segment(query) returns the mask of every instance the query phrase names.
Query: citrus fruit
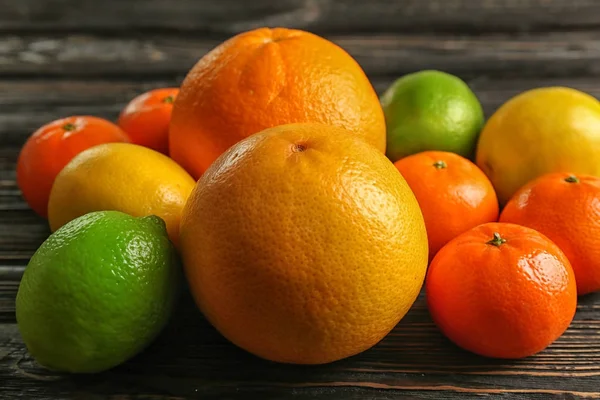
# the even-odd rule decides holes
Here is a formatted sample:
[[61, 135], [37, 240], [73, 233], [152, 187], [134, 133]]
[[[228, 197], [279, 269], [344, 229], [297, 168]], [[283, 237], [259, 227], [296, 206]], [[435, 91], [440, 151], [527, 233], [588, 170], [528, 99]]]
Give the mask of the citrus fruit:
[[595, 98], [577, 90], [561, 87], [548, 87], [527, 91], [511, 99], [499, 108], [488, 121], [481, 134], [477, 151], [476, 162], [491, 180], [496, 190], [501, 204], [505, 204], [518, 189], [535, 178], [546, 173], [557, 172], [568, 172], [600, 176], [600, 165], [597, 161], [600, 155], [600, 103]]
[[552, 240], [565, 254], [569, 260], [575, 273], [578, 291], [580, 295], [600, 290], [600, 248], [598, 239], [600, 232], [600, 178], [587, 175], [562, 173], [550, 173], [542, 176], [529, 183], [519, 190], [507, 204], [500, 217], [501, 222], [509, 222], [529, 227], [539, 231]]
[[417, 202], [405, 181], [380, 151], [341, 128], [315, 124], [291, 124], [268, 129], [236, 144], [218, 159], [201, 178], [184, 208], [181, 226], [181, 252], [190, 288], [200, 308], [212, 324], [233, 343], [260, 357], [279, 362], [310, 364], [326, 363], [356, 354], [373, 346], [389, 332], [407, 312], [419, 293], [427, 267], [427, 241], [424, 223]]
[[160, 152], [164, 154], [168, 154], [168, 139], [169, 125], [174, 102], [179, 90], [178, 88], [161, 88], [144, 93], [136, 97], [130, 102], [125, 107], [120, 114], [118, 124], [129, 136], [132, 142], [152, 149]]
[[484, 123], [484, 114], [478, 99], [465, 82], [458, 77], [439, 71], [427, 70], [406, 75], [395, 81], [381, 97], [387, 128], [387, 155], [393, 162], [409, 155], [429, 150], [436, 150], [453, 152], [468, 158], [474, 155], [478, 135]]
[[47, 217], [48, 200], [55, 177], [70, 160], [80, 152], [96, 145], [111, 142], [128, 142], [129, 138], [118, 126], [104, 119], [88, 116], [74, 116], [54, 121], [43, 126], [30, 136], [22, 148], [18, 159], [16, 176], [18, 185], [24, 198], [32, 209], [42, 217]]
[[499, 358], [519, 358], [532, 355], [543, 350], [564, 333], [575, 315], [577, 295], [574, 273], [564, 253], [549, 239], [535, 230], [517, 225], [502, 223], [487, 223], [479, 226], [457, 237], [440, 250], [430, 265], [426, 280], [426, 293], [429, 309], [433, 320], [447, 337], [462, 348], [484, 356]]
[[133, 144], [114, 143], [97, 146], [80, 153], [59, 173], [51, 192], [48, 209], [50, 226], [53, 231], [75, 218], [93, 211], [112, 210], [122, 211], [133, 216], [157, 215], [165, 221], [171, 240], [177, 245], [180, 216], [184, 205], [195, 184], [194, 180], [176, 163], [164, 155], [150, 149]]
[[418, 200], [424, 218], [428, 236], [430, 260], [436, 254], [438, 250], [456, 236], [480, 224], [497, 221], [499, 210], [497, 198], [491, 183], [482, 171], [474, 164], [468, 160], [454, 153], [435, 151], [428, 151], [406, 157], [395, 163], [395, 165], [407, 182]]
[[263, 129], [287, 123], [314, 122], [343, 127], [377, 147], [381, 152], [385, 152], [385, 121], [376, 93], [358, 63], [340, 47], [318, 36], [304, 31], [281, 28], [262, 28], [240, 34], [226, 41], [204, 56], [191, 70], [184, 81], [174, 106], [169, 138], [171, 156], [197, 179], [221, 153], [242, 139]]
[[49, 237], [33, 255], [22, 278], [16, 300], [16, 314], [19, 330], [30, 353], [40, 364], [54, 370], [78, 373], [99, 372], [113, 367], [132, 357], [148, 345], [166, 324], [176, 298], [179, 274], [175, 251], [169, 241], [163, 220], [155, 216], [136, 218], [114, 211], [89, 213], [68, 223]]

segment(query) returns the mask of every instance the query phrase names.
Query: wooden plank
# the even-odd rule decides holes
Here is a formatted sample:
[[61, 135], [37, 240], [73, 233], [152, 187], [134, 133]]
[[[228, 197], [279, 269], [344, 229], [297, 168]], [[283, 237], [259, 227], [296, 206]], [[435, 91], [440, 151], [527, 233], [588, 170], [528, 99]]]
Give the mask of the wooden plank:
[[[569, 330], [551, 347], [537, 356], [518, 361], [485, 359], [460, 350], [443, 338], [431, 321], [422, 296], [405, 318], [383, 341], [370, 350], [349, 359], [323, 366], [302, 366], [282, 365], [263, 361], [246, 353], [227, 342], [204, 320], [186, 295], [179, 304], [178, 311], [164, 333], [147, 351], [118, 368], [103, 374], [79, 377], [63, 375], [42, 369], [31, 359], [20, 339], [16, 325], [8, 323], [9, 305], [0, 303], [0, 312], [4, 309], [5, 323], [0, 326], [0, 394], [7, 398], [40, 399], [53, 398], [75, 394], [80, 398], [92, 399], [113, 396], [120, 399], [225, 398], [286, 398], [290, 397], [339, 399], [346, 398], [394, 399], [402, 396], [434, 399], [455, 397], [468, 398], [484, 395], [513, 399], [600, 398], [598, 383], [600, 354], [600, 322], [598, 318], [600, 295], [587, 296], [581, 300], [576, 317]], [[0, 285], [0, 298], [14, 298], [16, 286]]]
[[16, 153], [29, 135], [42, 125], [53, 120], [71, 115], [94, 115], [115, 120], [122, 107], [131, 99], [142, 92], [155, 88], [179, 85], [180, 79], [166, 80], [134, 81], [78, 80], [6, 80], [0, 81], [0, 150], [3, 154], [14, 153], [11, 159], [0, 157], [0, 180], [9, 178], [3, 171], [13, 168], [16, 161]]
[[[17, 293], [19, 281], [15, 279], [18, 276], [3, 276], [0, 272], [0, 331], [2, 331], [1, 324], [8, 323], [16, 323], [15, 312], [15, 301]], [[2, 358], [3, 345], [0, 344], [0, 361]], [[1, 338], [0, 343], [2, 343]]]
[[155, 29], [168, 29], [180, 31], [198, 31], [222, 34], [228, 34], [263, 26], [290, 26], [322, 32], [407, 31], [465, 31], [469, 32], [492, 31], [515, 31], [597, 27], [600, 4], [594, 0], [490, 0], [484, 1], [462, 0], [371, 0], [367, 1], [347, 0], [249, 0], [179, 0], [175, 3], [159, 0], [146, 0], [142, 2], [132, 0], [110, 1], [80, 0], [75, 5], [70, 0], [0, 0], [0, 30], [7, 31], [32, 30], [73, 31]]
[[[600, 72], [600, 31], [537, 33], [517, 36], [502, 34], [473, 36], [381, 34], [371, 35], [332, 35], [327, 37], [344, 48], [363, 66], [369, 76], [393, 76], [421, 69], [434, 68], [461, 75], [478, 76], [573, 76], [596, 75]], [[109, 77], [147, 79], [154, 77], [169, 79], [181, 78], [204, 54], [219, 44], [222, 40], [183, 34], [153, 34], [124, 37], [85, 35], [34, 34], [25, 36], [0, 35], [0, 77]]]
[[[84, 114], [96, 115], [115, 120], [123, 106], [136, 95], [153, 88], [172, 86], [177, 86], [181, 79], [174, 78], [161, 80], [119, 80], [115, 81], [99, 80], [0, 80], [0, 182], [0, 190], [6, 190], [9, 196], [15, 189], [8, 181], [14, 178], [13, 170], [19, 148], [29, 135], [40, 126], [55, 119], [76, 114]], [[505, 101], [522, 91], [543, 86], [567, 86], [585, 91], [600, 99], [600, 80], [592, 78], [534, 78], [528, 79], [490, 78], [482, 76], [471, 78], [464, 76], [467, 82], [479, 97], [488, 116]], [[395, 77], [382, 77], [376, 76], [371, 79], [376, 90], [381, 93], [391, 84]], [[0, 210], [7, 201], [0, 199]]]

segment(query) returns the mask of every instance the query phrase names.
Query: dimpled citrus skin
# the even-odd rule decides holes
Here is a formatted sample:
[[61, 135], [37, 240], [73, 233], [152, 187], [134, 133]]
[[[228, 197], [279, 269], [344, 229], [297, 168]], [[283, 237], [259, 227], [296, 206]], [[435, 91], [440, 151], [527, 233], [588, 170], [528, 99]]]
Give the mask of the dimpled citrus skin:
[[127, 104], [120, 114], [118, 124], [127, 134], [130, 138], [132, 143], [138, 144], [152, 149], [168, 155], [168, 132], [174, 100], [179, 92], [179, 88], [161, 88], [149, 91], [136, 97]]
[[394, 162], [412, 154], [430, 150], [454, 152], [468, 158], [473, 157], [479, 133], [484, 123], [484, 113], [478, 99], [466, 83], [457, 77], [437, 70], [425, 70], [406, 75], [396, 80], [381, 97], [381, 101], [387, 125], [387, 156]]
[[389, 332], [406, 313], [416, 298], [422, 285], [427, 265], [427, 239], [423, 219], [416, 200], [403, 178], [381, 152], [342, 129], [316, 124], [290, 124], [266, 130], [238, 143], [217, 160], [201, 178], [184, 209], [181, 227], [181, 250], [189, 285], [198, 305], [213, 325], [233, 343], [261, 357], [278, 362], [309, 364], [326, 363], [356, 354], [373, 346]]
[[318, 36], [304, 31], [281, 28], [262, 28], [240, 34], [226, 41], [204, 56], [191, 70], [182, 84], [180, 93], [174, 105], [170, 129], [170, 155], [197, 179], [216, 158], [231, 146], [246, 137], [267, 128], [287, 123], [314, 122], [343, 127], [385, 152], [386, 132], [384, 116], [377, 95], [358, 63], [340, 47]]
[[[479, 226], [457, 237], [440, 250], [429, 267], [426, 282], [426, 292], [429, 309], [433, 319], [444, 334], [460, 347], [484, 356], [499, 358], [521, 358], [540, 352], [562, 335], [572, 320], [576, 310], [577, 296], [575, 276], [568, 260], [562, 251], [544, 235], [532, 229], [512, 224], [500, 223], [487, 223]], [[494, 233], [498, 233], [506, 242], [497, 246], [487, 243], [494, 239]]]
[[481, 133], [477, 149], [476, 162], [491, 180], [497, 192], [501, 205], [504, 205], [517, 190], [528, 182], [543, 174], [555, 172], [569, 172], [600, 176], [600, 164], [597, 160], [600, 156], [600, 102], [590, 95], [573, 89], [562, 87], [549, 87], [527, 91], [513, 98], [500, 107], [488, 121]]
[[89, 116], [73, 116], [51, 122], [41, 127], [29, 137], [21, 150], [17, 164], [16, 175], [17, 182], [23, 196], [33, 210], [41, 216], [47, 218], [49, 197], [54, 180], [63, 167], [74, 157], [82, 151], [99, 144], [113, 142], [130, 142], [128, 135], [112, 122], [100, 118]]
[[394, 164], [406, 180], [417, 199], [424, 217], [428, 235], [430, 259], [449, 241], [460, 234], [480, 224], [497, 221], [499, 210], [497, 198], [491, 183], [482, 171], [474, 164], [468, 160], [454, 153], [435, 151], [428, 151], [405, 157]]
[[194, 180], [178, 165], [168, 157], [150, 149], [132, 144], [112, 143], [94, 147], [81, 153], [68, 164], [57, 177], [52, 189], [49, 202], [49, 223], [53, 231], [73, 219], [92, 211], [109, 210], [121, 211], [134, 216], [157, 215], [166, 222], [170, 238], [177, 246], [180, 217], [184, 205], [195, 184]]
[[563, 173], [545, 174], [529, 183], [519, 190], [507, 204], [500, 217], [500, 221], [514, 223], [530, 227], [544, 234], [560, 247], [570, 261], [575, 273], [578, 290], [578, 294], [582, 295], [600, 290], [600, 247], [597, 239], [600, 233], [600, 178], [587, 175]]
[[112, 368], [137, 354], [153, 340], [167, 322], [176, 297], [180, 273], [175, 251], [168, 238], [164, 222], [154, 215], [137, 219], [119, 212], [108, 211], [87, 214], [69, 223], [50, 236], [34, 254], [24, 273], [16, 299], [16, 316], [20, 332], [29, 351], [39, 363], [51, 369], [76, 373], [92, 373]]

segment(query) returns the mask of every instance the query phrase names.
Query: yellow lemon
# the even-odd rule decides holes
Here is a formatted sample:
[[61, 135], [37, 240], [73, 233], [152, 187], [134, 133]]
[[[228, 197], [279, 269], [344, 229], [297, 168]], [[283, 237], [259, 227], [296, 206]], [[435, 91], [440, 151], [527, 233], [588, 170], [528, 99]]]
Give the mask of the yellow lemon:
[[527, 182], [543, 174], [553, 172], [568, 172], [600, 176], [600, 102], [593, 97], [577, 90], [563, 87], [548, 87], [527, 91], [513, 98], [500, 107], [487, 123], [480, 136], [477, 152], [476, 161], [493, 183], [501, 203], [505, 204], [516, 191]]
[[48, 212], [50, 226], [53, 232], [73, 219], [93, 211], [116, 210], [138, 217], [150, 215], [155, 215], [165, 220], [170, 239], [177, 245], [181, 211], [195, 184], [193, 178], [171, 159], [153, 150], [137, 145], [121, 143], [110, 143], [91, 148], [81, 153], [69, 162], [57, 177], [52, 188], [49, 201]]

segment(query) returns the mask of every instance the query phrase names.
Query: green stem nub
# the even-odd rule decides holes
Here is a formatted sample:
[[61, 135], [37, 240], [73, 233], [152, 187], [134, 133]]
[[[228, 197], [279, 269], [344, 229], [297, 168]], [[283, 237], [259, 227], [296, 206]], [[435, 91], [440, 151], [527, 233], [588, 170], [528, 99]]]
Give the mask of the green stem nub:
[[72, 123], [68, 123], [64, 125], [63, 126], [62, 128], [66, 131], [72, 131], [76, 130], [77, 126]]
[[579, 179], [575, 176], [573, 175], [571, 175], [566, 178], [565, 177], [565, 182], [572, 183], [579, 183]]
[[432, 165], [437, 169], [442, 169], [447, 168], [447, 164], [443, 161], [442, 160], [438, 160]]
[[494, 238], [486, 243], [486, 244], [495, 245], [493, 246], [499, 247], [503, 244], [506, 243], [506, 239], [502, 238], [498, 232], [494, 232], [493, 237]]
[[174, 103], [174, 99], [175, 100], [173, 96], [171, 95], [163, 99], [163, 103], [171, 104]]

